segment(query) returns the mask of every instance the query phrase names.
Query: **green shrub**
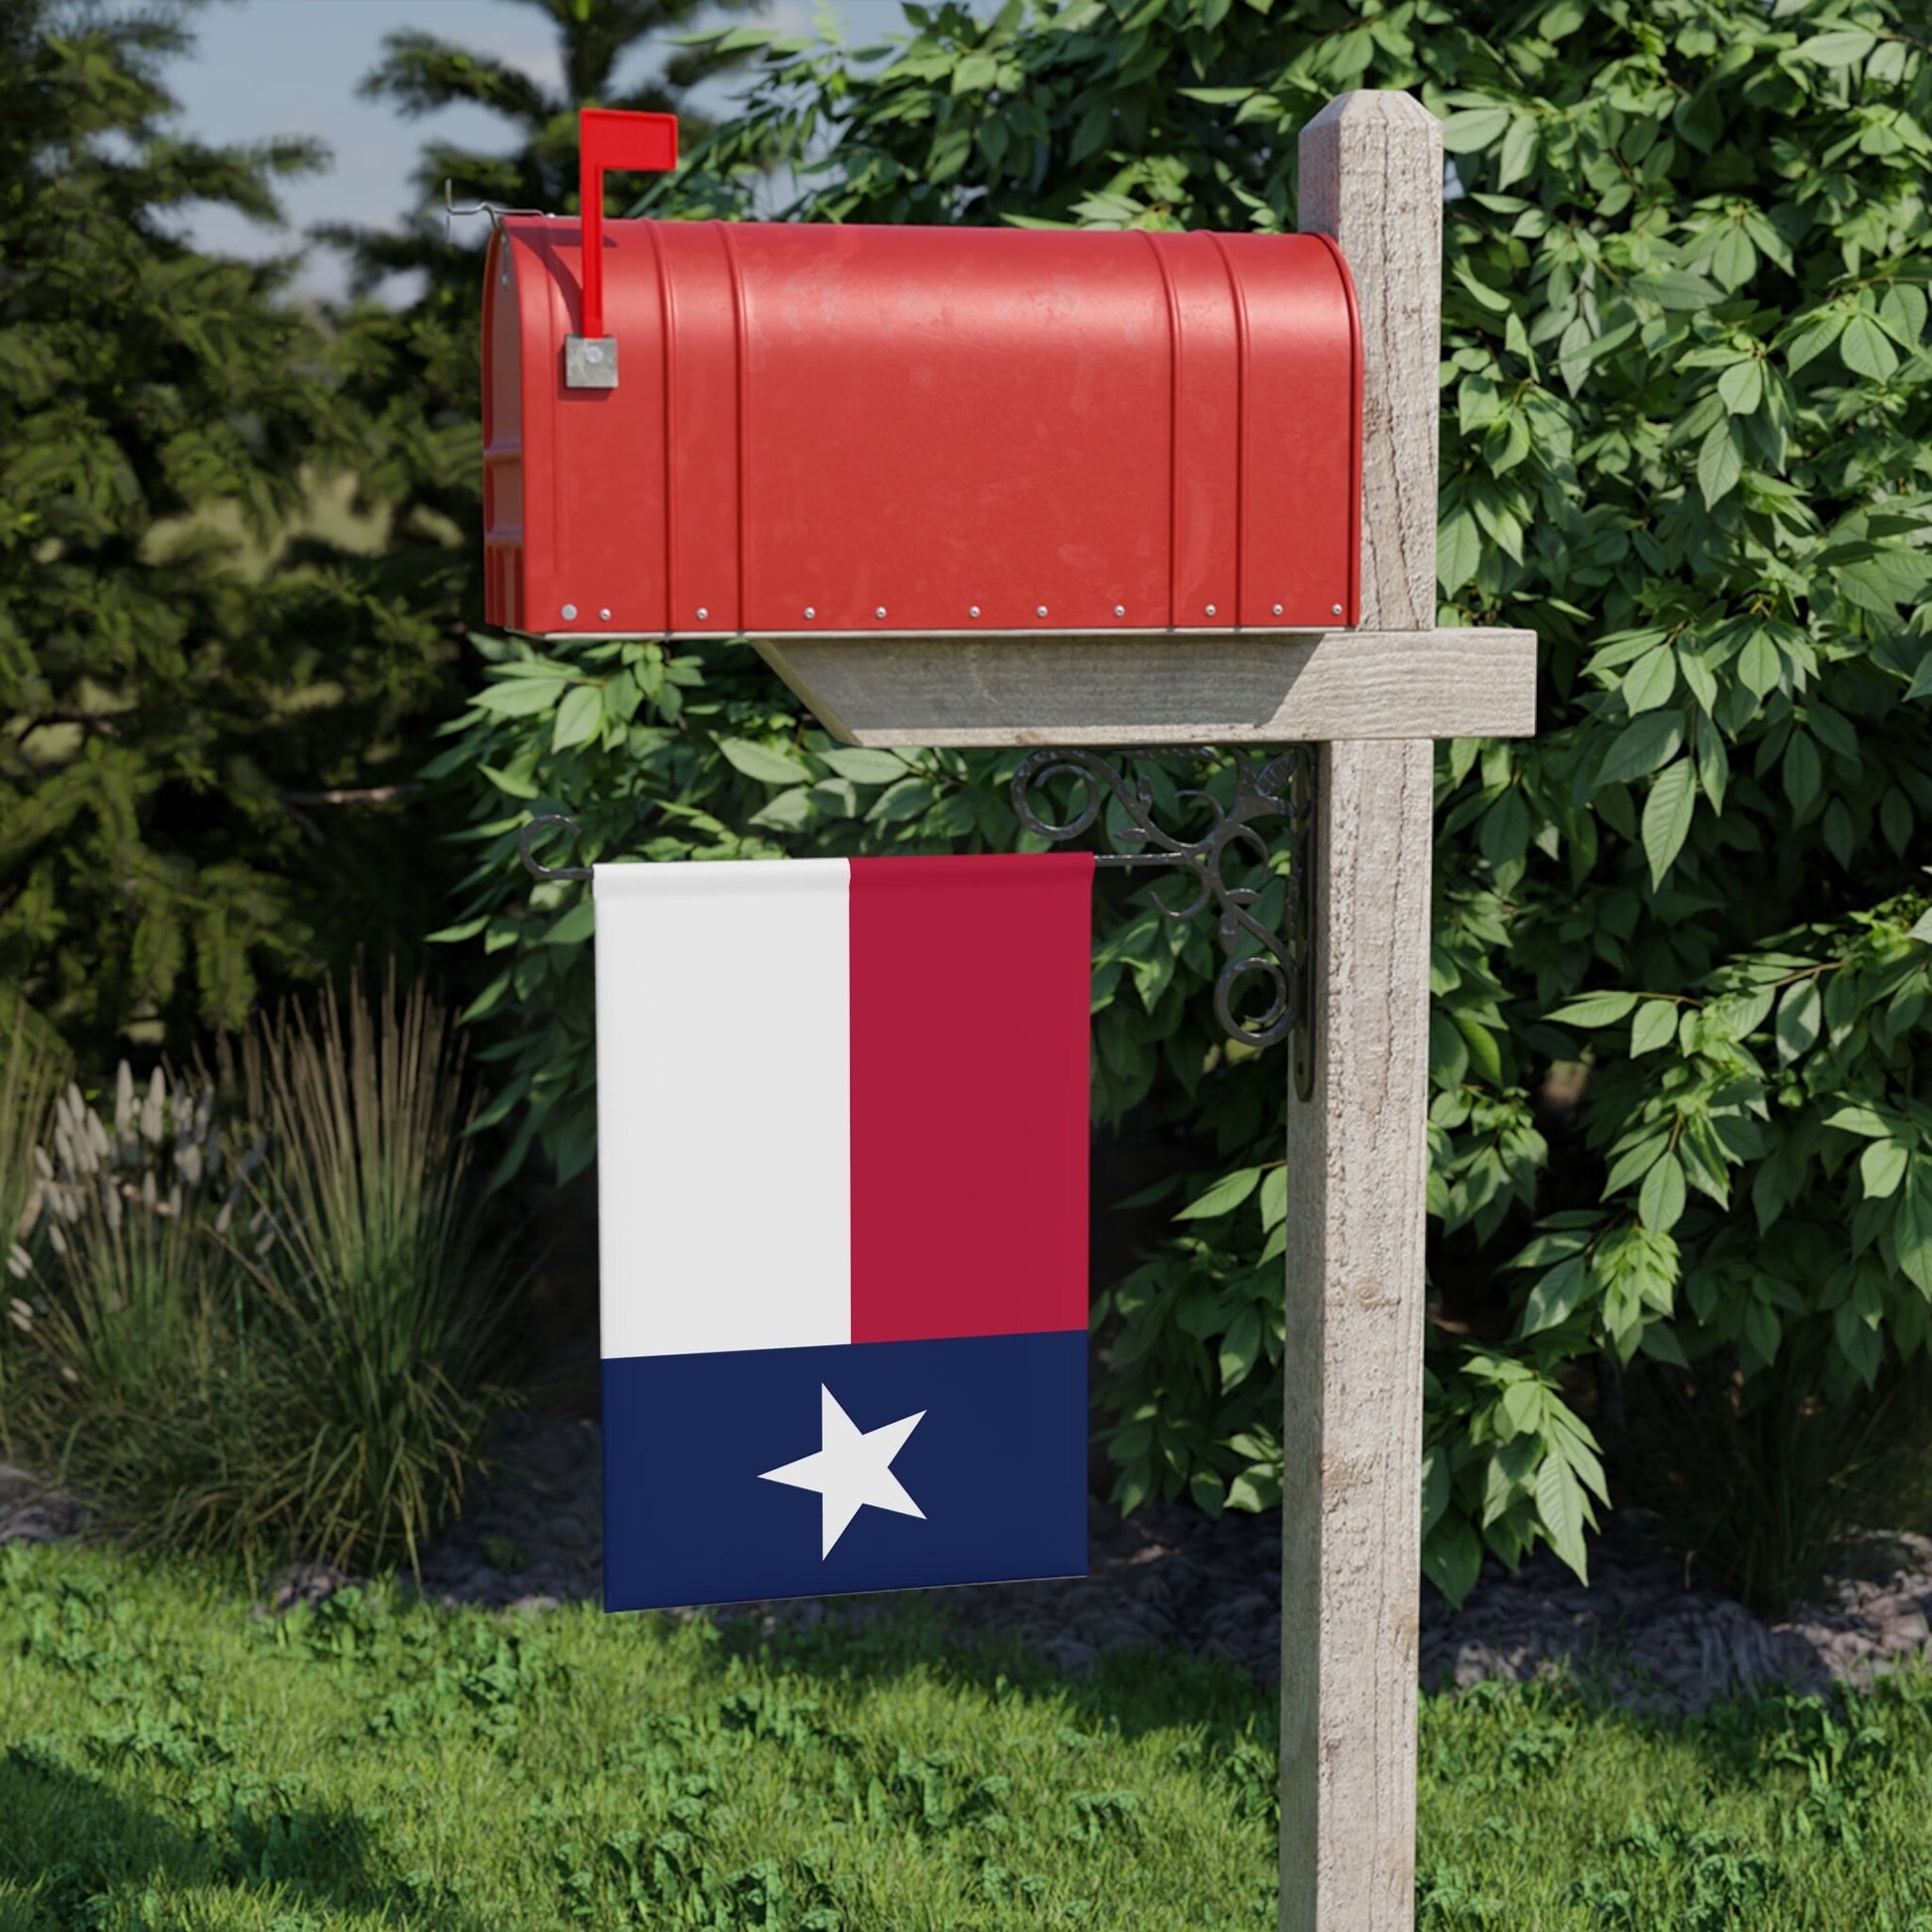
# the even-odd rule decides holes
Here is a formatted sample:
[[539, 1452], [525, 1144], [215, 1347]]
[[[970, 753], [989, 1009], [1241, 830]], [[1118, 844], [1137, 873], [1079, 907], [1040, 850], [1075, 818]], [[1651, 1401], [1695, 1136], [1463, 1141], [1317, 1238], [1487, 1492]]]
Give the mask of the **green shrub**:
[[470, 1198], [461, 1058], [447, 1015], [418, 990], [399, 1003], [391, 982], [376, 1005], [360, 992], [260, 1021], [242, 1040], [242, 1094], [221, 1094], [210, 1080], [169, 1088], [158, 1070], [142, 1098], [123, 1062], [111, 1126], [70, 1087], [56, 1108], [50, 1150], [41, 1152], [43, 1209], [22, 1250], [26, 1277], [6, 1354], [8, 1449], [89, 1495], [104, 1523], [142, 1542], [261, 1561], [299, 1555], [364, 1568], [416, 1560], [423, 1538], [457, 1508], [499, 1395], [483, 1378], [502, 1302], [500, 1267], [482, 1248]]
[[[997, 15], [908, 8], [909, 43], [867, 62], [797, 40], [768, 40], [747, 109], [647, 198], [653, 211], [744, 213], [773, 158], [791, 164], [795, 218], [1282, 227], [1293, 223], [1296, 131], [1328, 96], [1354, 86], [1409, 87], [1444, 118], [1461, 192], [1448, 204], [1440, 567], [1443, 621], [1532, 624], [1543, 639], [1537, 740], [1445, 745], [1439, 759], [1431, 1208], [1435, 1223], [1425, 1520], [1428, 1573], [1459, 1597], [1488, 1549], [1512, 1564], [1544, 1539], [1578, 1570], [1604, 1478], [1587, 1416], [1597, 1363], [1653, 1362], [1711, 1390], [1795, 1376], [1802, 1400], [1842, 1408], [1928, 1344], [1932, 1296], [1932, 935], [1924, 876], [1932, 811], [1932, 356], [1926, 347], [1932, 73], [1921, 17], [1891, 0], [1314, 1], [1292, 11], [1109, 0]], [[727, 653], [669, 664], [653, 645], [536, 651], [504, 644], [443, 769], [471, 772], [481, 858], [465, 931], [502, 963], [478, 1012], [535, 1016], [497, 1045], [507, 1076], [497, 1104], [567, 1164], [589, 1158], [588, 905], [558, 887], [528, 894], [505, 849], [521, 814], [558, 800], [586, 819], [601, 857], [1010, 842], [997, 757], [837, 752], [758, 669]], [[1120, 1493], [1267, 1504], [1279, 1470], [1279, 1197], [1260, 1178], [1280, 1148], [1282, 1071], [1239, 1064], [1210, 1044], [1211, 940], [1164, 932], [1139, 898], [1103, 908], [1097, 934], [1096, 1116], [1165, 1122], [1181, 1168], [1218, 1167], [1185, 1230], [1100, 1294]]]

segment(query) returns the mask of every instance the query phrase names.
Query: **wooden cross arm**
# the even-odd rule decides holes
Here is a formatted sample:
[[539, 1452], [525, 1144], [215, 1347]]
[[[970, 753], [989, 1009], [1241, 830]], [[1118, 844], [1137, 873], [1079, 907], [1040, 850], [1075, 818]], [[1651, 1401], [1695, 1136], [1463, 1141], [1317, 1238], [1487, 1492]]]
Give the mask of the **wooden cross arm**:
[[846, 743], [874, 747], [1099, 746], [1525, 737], [1535, 730], [1536, 638], [1530, 631], [1497, 627], [1427, 630], [1336, 629], [1271, 633], [1163, 632], [786, 635], [753, 640], [760, 654], [828, 730]]

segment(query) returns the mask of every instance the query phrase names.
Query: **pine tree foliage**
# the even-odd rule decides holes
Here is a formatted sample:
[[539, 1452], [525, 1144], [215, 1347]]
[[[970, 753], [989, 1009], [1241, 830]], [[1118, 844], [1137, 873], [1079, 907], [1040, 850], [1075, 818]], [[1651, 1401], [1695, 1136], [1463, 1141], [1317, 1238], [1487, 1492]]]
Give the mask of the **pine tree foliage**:
[[161, 69], [189, 45], [178, 22], [18, 0], [0, 18], [0, 983], [103, 1059], [116, 1038], [156, 1041], [241, 1021], [264, 974], [283, 980], [315, 969], [348, 897], [362, 935], [381, 929], [366, 898], [354, 835], [321, 825], [288, 795], [392, 782], [397, 726], [436, 689], [448, 649], [427, 625], [372, 593], [366, 562], [300, 532], [320, 479], [369, 462], [367, 426], [343, 402], [332, 339], [290, 296], [291, 262], [246, 263], [204, 254], [180, 238], [184, 208], [208, 202], [273, 221], [276, 181], [320, 162], [314, 145], [286, 140], [249, 150], [206, 147], [179, 132]]
[[[322, 231], [349, 252], [365, 287], [394, 272], [417, 272], [461, 303], [474, 304], [478, 266], [468, 250], [452, 249], [444, 207], [446, 187], [456, 199], [562, 213], [577, 209], [578, 170], [577, 112], [585, 106], [681, 114], [687, 134], [702, 133], [707, 124], [682, 106], [686, 89], [739, 61], [739, 54], [716, 44], [674, 47], [645, 77], [620, 85], [620, 71], [639, 47], [675, 36], [686, 39], [702, 15], [747, 9], [757, 0], [518, 0], [553, 25], [563, 85], [553, 89], [498, 56], [474, 51], [420, 29], [397, 30], [385, 38], [383, 59], [360, 83], [364, 97], [391, 102], [405, 115], [422, 118], [452, 105], [482, 106], [502, 118], [512, 144], [505, 152], [483, 152], [435, 139], [427, 144], [413, 178], [421, 199], [417, 213], [397, 231], [342, 226]], [[469, 343], [475, 327], [456, 331]]]
[[[1434, 1301], [1425, 1509], [1428, 1571], [1452, 1597], [1470, 1588], [1485, 1551], [1513, 1564], [1543, 1540], [1579, 1571], [1607, 1483], [1587, 1414], [1598, 1374], [1670, 1377], [1737, 1414], [1850, 1406], [1932, 1348], [1932, 738], [1931, 52], [1922, 8], [1878, 0], [1313, 0], [1291, 8], [1221, 0], [1016, 0], [995, 17], [907, 5], [907, 34], [868, 58], [745, 28], [716, 43], [759, 62], [748, 108], [644, 198], [652, 212], [749, 213], [785, 163], [794, 219], [1056, 222], [1111, 226], [1291, 227], [1297, 131], [1328, 97], [1355, 86], [1410, 88], [1444, 119], [1456, 170], [1447, 210], [1441, 578], [1443, 621], [1533, 625], [1544, 639], [1537, 740], [1445, 745], [1439, 760], [1431, 1198]], [[601, 857], [1013, 843], [998, 758], [840, 751], [759, 674], [725, 657], [668, 660], [654, 643], [537, 650], [504, 642], [449, 762], [480, 773], [473, 933], [503, 960], [484, 1009], [527, 1011], [501, 1103], [567, 1160], [588, 1158], [587, 907], [558, 887], [529, 896], [504, 862], [524, 813], [567, 801]], [[1114, 1373], [1103, 1394], [1122, 1500], [1189, 1493], [1205, 1507], [1271, 1505], [1280, 1486], [1281, 1075], [1220, 1052], [1207, 1022], [1211, 948], [1162, 927], [1142, 893], [1105, 907], [1096, 945], [1096, 1111], [1156, 1108], [1207, 1166], [1170, 1238], [1099, 1299]]]

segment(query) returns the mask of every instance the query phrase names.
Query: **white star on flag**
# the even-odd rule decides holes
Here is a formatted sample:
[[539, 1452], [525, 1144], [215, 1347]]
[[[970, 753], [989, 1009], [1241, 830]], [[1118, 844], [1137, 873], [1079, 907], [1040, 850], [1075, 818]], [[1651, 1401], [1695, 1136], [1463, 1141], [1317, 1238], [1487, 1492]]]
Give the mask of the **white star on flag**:
[[869, 1505], [924, 1520], [924, 1514], [891, 1470], [891, 1463], [924, 1415], [923, 1411], [868, 1432], [860, 1432], [828, 1389], [821, 1383], [821, 1450], [760, 1474], [760, 1478], [822, 1494], [822, 1560], [829, 1554], [860, 1509]]

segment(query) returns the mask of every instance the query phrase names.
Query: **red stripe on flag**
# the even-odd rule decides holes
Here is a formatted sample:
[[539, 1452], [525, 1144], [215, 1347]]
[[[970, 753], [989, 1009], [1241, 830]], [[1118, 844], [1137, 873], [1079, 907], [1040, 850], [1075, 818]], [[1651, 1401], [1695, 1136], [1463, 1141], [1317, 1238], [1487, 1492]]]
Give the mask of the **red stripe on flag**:
[[1087, 1321], [1088, 1110], [1092, 854], [853, 860], [850, 893], [852, 1253], [853, 1343], [1085, 1328]]

